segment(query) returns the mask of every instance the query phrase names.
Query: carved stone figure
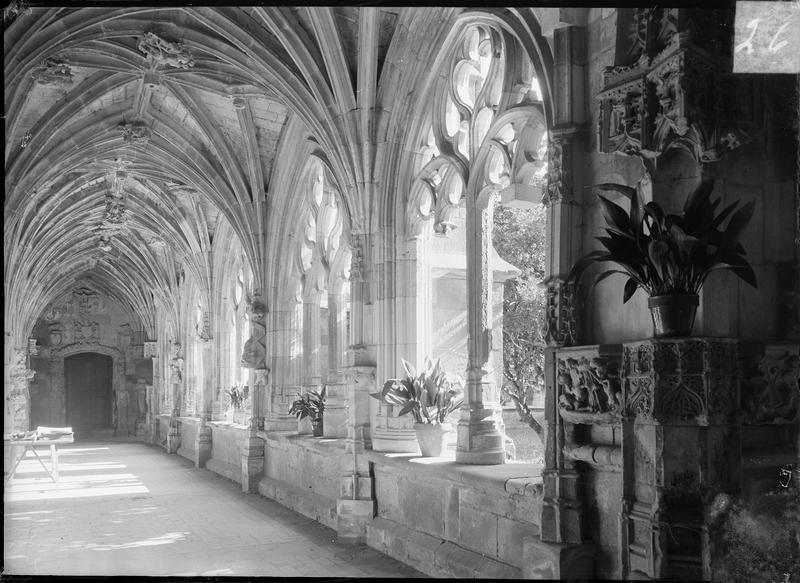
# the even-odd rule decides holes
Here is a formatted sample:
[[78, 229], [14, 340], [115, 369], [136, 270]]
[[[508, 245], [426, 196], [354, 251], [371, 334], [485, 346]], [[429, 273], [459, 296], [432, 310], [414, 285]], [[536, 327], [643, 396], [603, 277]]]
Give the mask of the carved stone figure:
[[744, 376], [742, 384], [742, 408], [745, 413], [745, 420], [750, 423], [774, 423], [779, 424], [796, 422], [800, 415], [800, 357], [788, 351], [773, 351], [767, 350], [754, 367], [752, 361], [744, 364]]
[[241, 364], [244, 368], [262, 369], [266, 369], [266, 347], [265, 343], [266, 329], [265, 319], [266, 313], [266, 307], [260, 300], [254, 300], [248, 304], [248, 314], [250, 318], [251, 332], [251, 336], [246, 342], [243, 349]]
[[70, 65], [66, 60], [54, 58], [47, 58], [42, 61], [41, 66], [31, 71], [31, 75], [40, 85], [57, 85], [64, 86], [73, 83], [73, 76]]
[[176, 42], [169, 42], [151, 32], [146, 32], [143, 36], [136, 47], [149, 58], [148, 59], [157, 64], [162, 64], [170, 66], [174, 68], [186, 69], [194, 66], [194, 61], [190, 53], [184, 44]]

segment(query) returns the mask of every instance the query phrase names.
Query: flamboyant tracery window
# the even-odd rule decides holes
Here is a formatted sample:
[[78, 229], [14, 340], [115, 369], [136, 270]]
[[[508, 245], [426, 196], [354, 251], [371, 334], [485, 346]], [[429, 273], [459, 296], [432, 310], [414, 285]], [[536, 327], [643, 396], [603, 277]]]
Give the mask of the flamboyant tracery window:
[[[407, 210], [407, 232], [413, 237], [428, 237], [428, 259], [432, 281], [429, 292], [433, 297], [425, 303], [425, 309], [430, 309], [444, 293], [442, 277], [454, 278], [457, 268], [467, 270], [463, 255], [466, 251], [466, 200], [468, 187], [472, 185], [472, 197], [477, 196], [482, 187], [491, 185], [506, 198], [514, 199], [521, 195], [516, 186], [541, 188], [545, 183], [547, 134], [541, 109], [541, 91], [532, 65], [512, 39], [491, 27], [475, 25], [464, 32], [449, 61], [449, 71], [436, 88], [421, 134], [415, 177]], [[490, 247], [490, 263], [494, 266], [496, 283], [513, 271], [513, 267], [503, 264]], [[460, 319], [454, 314], [446, 330], [463, 339], [466, 334], [457, 334], [458, 330], [467, 328], [465, 313]], [[446, 350], [446, 346], [435, 338], [426, 344], [426, 350]], [[428, 236], [427, 225], [432, 225], [433, 233], [447, 237], [451, 242]], [[434, 324], [433, 331], [442, 326], [434, 313], [426, 319]], [[516, 116], [503, 115], [515, 109], [531, 110]], [[449, 270], [438, 264], [448, 262], [454, 266]], [[466, 359], [466, 345], [460, 349]], [[457, 253], [463, 254], [458, 266]], [[538, 109], [540, 116], [530, 114]]]
[[[468, 26], [455, 45], [435, 85], [423, 123], [415, 129], [419, 138], [405, 217], [406, 234], [415, 240], [418, 279], [417, 326], [417, 337], [427, 337], [423, 343], [417, 340], [418, 352], [436, 351], [434, 359], [452, 350], [461, 354], [446, 368], [472, 378], [468, 392], [471, 408], [494, 407], [499, 400], [498, 387], [502, 385], [503, 280], [518, 273], [517, 269], [499, 257], [492, 244], [493, 215], [496, 203], [514, 206], [539, 204], [546, 181], [547, 133], [542, 94], [532, 62], [514, 36], [487, 23]], [[463, 297], [463, 314], [449, 313], [450, 325], [443, 325], [436, 313], [439, 296], [445, 293], [441, 278], [446, 274], [453, 288], [457, 270], [462, 269], [463, 285], [452, 294]], [[469, 334], [451, 334], [459, 347], [448, 347], [448, 340], [441, 337], [461, 326]], [[454, 268], [443, 269], [446, 262]]]
[[250, 330], [246, 301], [246, 276], [244, 266], [234, 270], [235, 276], [231, 284], [230, 300], [228, 306], [228, 364], [228, 373], [224, 388], [228, 390], [235, 386], [240, 388], [247, 383], [247, 371], [241, 365], [241, 361], [244, 344], [249, 336]]
[[349, 270], [351, 254], [348, 241], [349, 235], [348, 220], [339, 194], [329, 174], [321, 162], [315, 159], [310, 162], [306, 176], [306, 198], [302, 214], [302, 237], [299, 245], [296, 265], [301, 284], [302, 310], [299, 333], [302, 339], [302, 363], [300, 375], [300, 385], [306, 389], [319, 390], [340, 375], [344, 362], [345, 338], [349, 305]]

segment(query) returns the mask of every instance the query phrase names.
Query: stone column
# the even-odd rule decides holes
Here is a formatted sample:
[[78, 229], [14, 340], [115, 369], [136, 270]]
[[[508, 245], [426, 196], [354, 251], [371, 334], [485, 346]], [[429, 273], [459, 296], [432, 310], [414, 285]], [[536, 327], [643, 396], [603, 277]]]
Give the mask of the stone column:
[[195, 467], [204, 468], [212, 453], [212, 431], [210, 425], [214, 398], [212, 382], [213, 376], [212, 364], [218, 360], [212, 356], [215, 351], [209, 327], [210, 317], [206, 311], [203, 316], [204, 327], [201, 333], [196, 339], [200, 347], [201, 361], [195, 364], [202, 372], [201, 376], [202, 382], [199, 386], [201, 409], [198, 413], [201, 421], [196, 434], [195, 449]]
[[167, 453], [177, 453], [181, 442], [179, 417], [181, 413], [184, 381], [184, 360], [182, 352], [182, 346], [178, 343], [174, 343], [171, 365], [171, 414], [166, 446], [167, 445]]
[[248, 304], [248, 312], [251, 328], [251, 336], [245, 343], [241, 362], [243, 367], [250, 369], [249, 382], [251, 389], [251, 412], [249, 421], [248, 435], [241, 449], [242, 486], [243, 491], [252, 493], [257, 491], [258, 482], [263, 473], [265, 463], [264, 440], [256, 434], [263, 424], [262, 402], [264, 398], [269, 372], [266, 366], [266, 306], [261, 299], [260, 294], [255, 293], [253, 298]]
[[457, 428], [456, 461], [460, 463], [477, 464], [501, 464], [505, 462], [504, 431], [499, 403], [499, 391], [494, 379], [492, 361], [492, 282], [493, 276], [489, 259], [492, 234], [493, 210], [496, 200], [496, 194], [481, 193], [476, 197], [468, 197], [466, 235], [467, 247], [468, 343], [468, 363], [465, 398]]
[[[421, 234], [413, 238], [399, 237], [395, 238], [395, 246], [399, 251], [395, 267], [398, 281], [393, 298], [387, 298], [383, 301], [391, 302], [390, 309], [395, 310], [395, 319], [398, 324], [394, 331], [395, 345], [384, 347], [387, 355], [386, 364], [390, 375], [394, 376], [402, 356], [416, 364], [421, 363], [430, 348], [427, 336], [427, 312], [425, 303], [430, 301], [430, 294], [425, 292], [430, 280], [428, 264], [428, 243]], [[399, 417], [396, 409], [389, 405], [375, 401], [377, 411], [372, 436], [372, 448], [376, 451], [404, 453], [414, 453], [419, 451], [416, 435], [413, 426], [413, 419], [410, 415]]]
[[331, 290], [328, 295], [328, 315], [329, 319], [328, 330], [328, 372], [326, 380], [326, 396], [323, 429], [323, 436], [333, 438], [338, 438], [347, 436], [347, 389], [346, 380], [343, 368], [344, 362], [344, 348], [348, 340], [345, 319], [346, 315], [341, 292], [341, 282], [337, 282], [335, 291]]
[[582, 167], [585, 142], [583, 105], [584, 101], [585, 29], [577, 25], [554, 29], [554, 99], [555, 125], [549, 130], [550, 140], [548, 151], [548, 181], [543, 201], [547, 208], [545, 274], [546, 295], [547, 299], [544, 336], [547, 346], [545, 360], [545, 468], [543, 472], [544, 492], [540, 540], [530, 539], [525, 540], [526, 577], [559, 579], [589, 577], [593, 571], [593, 546], [584, 544], [583, 519], [579, 476], [574, 459], [564, 456], [564, 446], [574, 441], [573, 426], [565, 426], [560, 414], [558, 371], [559, 347], [577, 344], [579, 340], [573, 303], [573, 290], [564, 284], [564, 279], [577, 255], [581, 230], [578, 226], [579, 216], [575, 204], [583, 185]]
[[299, 323], [302, 316], [302, 303], [293, 298], [283, 303], [280, 310], [275, 314], [273, 320], [277, 329], [273, 331], [274, 343], [274, 368], [272, 372], [268, 407], [265, 419], [265, 430], [290, 431], [296, 430], [298, 425], [296, 418], [288, 413], [292, 403], [300, 391], [299, 381], [302, 356]]
[[12, 350], [11, 361], [5, 365], [6, 407], [9, 423], [4, 430], [8, 433], [20, 431], [28, 431], [30, 427], [30, 406], [29, 383], [36, 373], [28, 368], [27, 348], [17, 348]]

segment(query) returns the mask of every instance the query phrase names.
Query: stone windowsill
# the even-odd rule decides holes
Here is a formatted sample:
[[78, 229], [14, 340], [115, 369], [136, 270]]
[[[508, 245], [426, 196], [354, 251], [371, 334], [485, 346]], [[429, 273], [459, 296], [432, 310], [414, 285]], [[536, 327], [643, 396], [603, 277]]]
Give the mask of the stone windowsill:
[[[472, 465], [455, 463], [453, 450], [440, 457], [423, 457], [413, 453], [389, 453], [366, 450], [361, 455], [376, 464], [391, 467], [406, 473], [411, 473], [442, 479], [466, 486], [476, 486], [483, 489], [500, 490], [512, 495], [525, 496], [541, 492], [542, 486], [541, 474], [543, 466], [539, 464], [521, 463], [511, 463], [496, 465]], [[258, 436], [268, 441], [280, 441], [308, 449], [315, 450], [324, 455], [344, 453], [346, 439], [342, 438], [313, 437], [305, 434], [301, 435], [294, 431], [259, 432]]]

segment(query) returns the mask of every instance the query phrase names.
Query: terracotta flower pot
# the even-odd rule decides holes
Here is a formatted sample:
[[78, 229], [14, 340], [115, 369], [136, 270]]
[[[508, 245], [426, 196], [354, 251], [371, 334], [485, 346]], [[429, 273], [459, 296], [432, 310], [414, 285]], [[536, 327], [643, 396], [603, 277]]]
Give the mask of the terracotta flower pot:
[[648, 306], [651, 312], [654, 328], [654, 337], [659, 338], [690, 336], [693, 325], [697, 307], [699, 303], [699, 298], [697, 294], [687, 294], [685, 295], [669, 295], [653, 296], [648, 299]]
[[422, 457], [439, 457], [444, 450], [448, 434], [449, 434], [453, 427], [448, 423], [440, 424], [415, 423], [414, 427], [417, 437]]

